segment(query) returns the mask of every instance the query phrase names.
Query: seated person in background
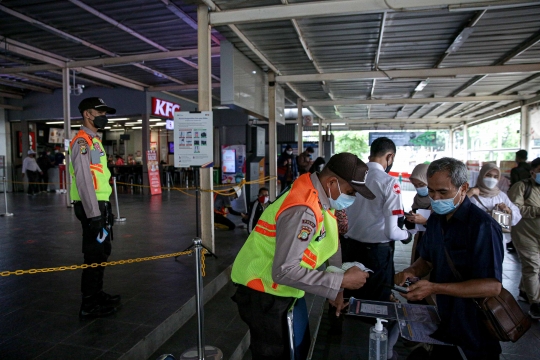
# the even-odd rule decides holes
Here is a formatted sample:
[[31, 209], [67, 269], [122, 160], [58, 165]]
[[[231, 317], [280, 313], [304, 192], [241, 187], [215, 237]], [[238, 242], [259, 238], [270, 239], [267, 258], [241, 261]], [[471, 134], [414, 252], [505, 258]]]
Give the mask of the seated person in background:
[[127, 161], [128, 165], [136, 165], [136, 162], [132, 154], [130, 154], [128, 155], [128, 159]]
[[122, 157], [120, 155], [116, 155], [116, 160], [115, 165], [119, 166], [120, 165], [124, 165], [124, 161]]
[[258, 198], [250, 204], [250, 207], [247, 215], [243, 217], [242, 221], [247, 224], [248, 233], [251, 233], [253, 229], [256, 225], [258, 221], [264, 210], [268, 207], [269, 203], [269, 190], [264, 187], [260, 187], [258, 194]]
[[229, 213], [238, 216], [244, 217], [247, 215], [236, 211], [232, 208], [231, 201], [237, 199], [241, 194], [241, 189], [237, 186], [233, 187], [234, 191], [230, 195], [214, 194], [214, 220], [215, 224], [220, 224], [226, 226], [230, 230], [234, 230], [236, 226], [233, 222], [225, 216]]
[[[428, 164], [418, 164], [413, 170], [410, 176], [410, 181], [415, 188], [417, 193], [414, 198], [410, 213], [405, 213], [405, 223], [407, 228], [414, 229], [417, 224], [426, 226], [428, 220], [420, 214], [415, 213], [417, 209], [427, 209], [431, 210], [431, 203], [428, 195], [427, 178], [427, 174]], [[413, 247], [411, 257], [411, 265], [419, 256], [418, 251], [425, 231], [420, 231], [415, 234]]]
[[[521, 215], [519, 209], [513, 204], [505, 193], [501, 191], [497, 186], [500, 176], [500, 170], [495, 164], [487, 163], [482, 166], [479, 174], [476, 187], [470, 188], [467, 194], [472, 203], [489, 213], [496, 207], [501, 211], [503, 211], [512, 215], [512, 219], [511, 226], [515, 226], [521, 219]], [[509, 252], [516, 252], [509, 233], [503, 233], [504, 238], [507, 243], [506, 247]]]
[[320, 172], [321, 172], [324, 167], [325, 163], [325, 159], [321, 157], [318, 157], [313, 163], [309, 170], [309, 173]]

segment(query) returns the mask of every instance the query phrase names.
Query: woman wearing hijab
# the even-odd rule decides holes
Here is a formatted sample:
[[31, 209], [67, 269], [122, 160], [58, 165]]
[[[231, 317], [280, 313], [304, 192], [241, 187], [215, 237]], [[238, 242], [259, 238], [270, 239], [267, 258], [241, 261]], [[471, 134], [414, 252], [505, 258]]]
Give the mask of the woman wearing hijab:
[[[405, 213], [405, 224], [408, 229], [414, 229], [418, 223], [418, 225], [426, 225], [427, 219], [423, 216], [415, 212], [419, 209], [426, 209], [431, 210], [431, 203], [428, 195], [427, 180], [427, 174], [428, 164], [418, 164], [413, 170], [409, 179], [414, 186], [417, 192], [411, 207], [412, 209], [410, 213]], [[412, 264], [419, 256], [418, 251], [424, 232], [420, 231], [416, 233], [413, 245], [411, 260]]]
[[[496, 207], [501, 211], [511, 214], [512, 216], [511, 226], [515, 226], [521, 219], [521, 215], [519, 209], [511, 202], [506, 194], [499, 189], [497, 185], [501, 176], [499, 168], [495, 164], [487, 163], [482, 166], [479, 174], [476, 186], [470, 189], [467, 193], [472, 203], [483, 209], [489, 213]], [[507, 244], [507, 250], [512, 251], [513, 246], [509, 246], [511, 243], [510, 233], [502, 233]]]

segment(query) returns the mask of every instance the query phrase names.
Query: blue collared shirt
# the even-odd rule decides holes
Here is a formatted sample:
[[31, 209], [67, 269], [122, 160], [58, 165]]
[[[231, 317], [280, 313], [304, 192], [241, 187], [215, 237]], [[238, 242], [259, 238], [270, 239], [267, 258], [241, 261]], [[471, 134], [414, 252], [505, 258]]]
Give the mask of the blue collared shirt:
[[[435, 283], [452, 283], [460, 281], [452, 272], [445, 255], [445, 247], [463, 280], [494, 278], [502, 283], [503, 242], [501, 226], [484, 211], [471, 203], [466, 196], [462, 203], [448, 221], [445, 215], [432, 214], [429, 219], [420, 249], [420, 257], [434, 265], [429, 280]], [[437, 295], [437, 304], [441, 323], [434, 337], [451, 342], [462, 347], [465, 352], [473, 354], [500, 353], [501, 349], [499, 343], [491, 338], [481, 321], [481, 315], [477, 309], [475, 304], [471, 298], [461, 298], [444, 295]]]

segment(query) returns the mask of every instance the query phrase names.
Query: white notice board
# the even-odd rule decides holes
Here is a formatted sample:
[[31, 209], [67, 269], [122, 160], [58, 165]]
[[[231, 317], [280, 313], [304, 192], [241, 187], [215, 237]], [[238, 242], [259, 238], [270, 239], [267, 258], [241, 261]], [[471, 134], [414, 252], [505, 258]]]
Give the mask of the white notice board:
[[189, 112], [175, 112], [174, 119], [174, 167], [189, 167], [194, 166], [209, 167], [213, 167], [213, 113], [206, 111], [193, 113]]

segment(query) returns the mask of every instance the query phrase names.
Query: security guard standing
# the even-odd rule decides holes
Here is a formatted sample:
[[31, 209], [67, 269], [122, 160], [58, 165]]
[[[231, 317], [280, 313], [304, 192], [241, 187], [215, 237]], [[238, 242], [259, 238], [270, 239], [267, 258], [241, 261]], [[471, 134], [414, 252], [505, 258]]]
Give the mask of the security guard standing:
[[293, 183], [292, 187], [267, 207], [236, 258], [232, 270], [232, 280], [238, 287], [233, 299], [237, 304], [241, 318], [250, 328], [252, 358], [260, 360], [290, 359], [290, 349], [287, 314], [293, 308], [296, 359], [305, 359], [310, 341], [304, 295], [305, 291], [328, 298], [339, 312], [345, 307], [342, 289], [358, 289], [365, 283], [368, 275], [355, 266], [344, 273], [333, 273], [316, 270], [328, 260], [333, 265], [341, 266], [341, 255], [339, 249], [338, 228], [334, 210], [344, 209], [353, 203], [357, 192], [365, 198], [372, 199], [376, 196], [364, 185], [369, 168], [353, 154], [343, 153], [333, 156], [321, 173], [304, 174]]
[[[83, 99], [78, 107], [83, 119], [83, 126], [71, 142], [69, 151], [71, 158], [69, 169], [72, 180], [70, 193], [73, 200], [75, 213], [82, 225], [83, 237], [82, 249], [84, 256], [84, 263], [88, 264], [106, 262], [111, 252], [111, 241], [113, 237], [113, 216], [109, 200], [112, 190], [109, 181], [111, 176], [107, 166], [107, 158], [101, 140], [97, 134], [98, 129], [103, 129], [108, 121], [105, 114], [115, 114], [116, 110], [107, 106], [102, 99], [95, 97]], [[120, 295], [111, 296], [102, 291], [103, 283], [104, 267], [88, 268], [83, 270], [81, 283], [82, 303], [79, 314], [80, 318], [90, 318], [107, 316], [115, 312], [121, 301]]]

